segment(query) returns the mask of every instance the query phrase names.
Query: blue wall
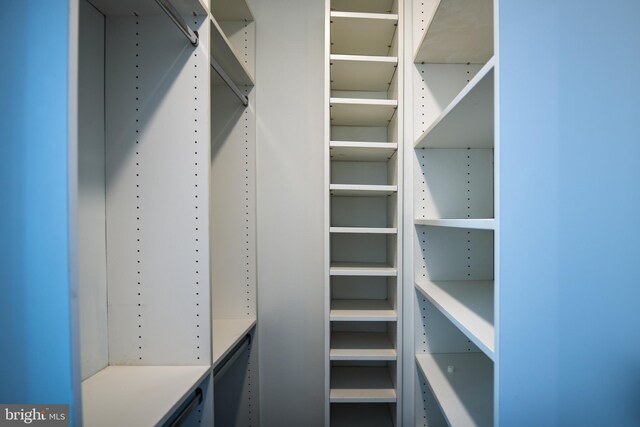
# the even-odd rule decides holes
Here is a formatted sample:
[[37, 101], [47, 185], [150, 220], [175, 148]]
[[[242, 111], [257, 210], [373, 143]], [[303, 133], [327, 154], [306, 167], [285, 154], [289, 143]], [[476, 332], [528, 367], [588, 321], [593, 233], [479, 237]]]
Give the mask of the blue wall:
[[537, 2], [519, 0], [500, 1], [500, 86], [501, 94], [500, 269], [501, 281], [499, 363], [499, 418], [501, 426], [640, 426], [640, 127], [640, 3], [636, 0], [572, 0]]
[[0, 403], [70, 403], [72, 396], [69, 289], [68, 162], [67, 158], [68, 50], [69, 5], [67, 0], [0, 0], [0, 199]]

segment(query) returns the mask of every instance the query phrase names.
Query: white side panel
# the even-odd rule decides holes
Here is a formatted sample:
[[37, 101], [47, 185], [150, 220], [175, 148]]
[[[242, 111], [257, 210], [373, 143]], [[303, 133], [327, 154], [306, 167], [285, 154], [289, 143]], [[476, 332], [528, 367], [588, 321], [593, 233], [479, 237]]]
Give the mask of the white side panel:
[[257, 75], [260, 83], [256, 88], [257, 109], [259, 113], [257, 132], [258, 279], [259, 287], [258, 312], [261, 424], [267, 427], [293, 426], [322, 427], [325, 419], [324, 364], [324, 265], [325, 210], [324, 161], [325, 146], [324, 115], [323, 61], [324, 55], [324, 2], [316, 0], [251, 0], [251, 5], [257, 24]]
[[211, 161], [211, 268], [213, 318], [241, 318], [256, 317], [256, 234], [255, 223], [256, 219], [255, 192], [255, 91], [248, 87], [242, 88], [248, 95], [250, 103], [245, 108], [227, 86], [213, 86], [212, 91], [212, 138]]
[[80, 332], [81, 354], [81, 379], [85, 379], [107, 366], [108, 359], [107, 288], [106, 241], [105, 228], [105, 148], [104, 40], [105, 19], [103, 15], [84, 0], [79, 2], [80, 8], [78, 90], [78, 255]]
[[[255, 81], [256, 76], [255, 69], [255, 49], [256, 23], [253, 21], [217, 21], [227, 37], [238, 57]], [[237, 3], [243, 3], [241, 0]]]
[[107, 257], [109, 297], [109, 343], [110, 363], [142, 365], [210, 364], [209, 253], [208, 195], [209, 141], [209, 66], [207, 56], [208, 27], [199, 16], [190, 18], [188, 23], [200, 32], [201, 44], [195, 49], [175, 29], [174, 24], [163, 15], [148, 17], [117, 17], [107, 19], [106, 87], [107, 225]]

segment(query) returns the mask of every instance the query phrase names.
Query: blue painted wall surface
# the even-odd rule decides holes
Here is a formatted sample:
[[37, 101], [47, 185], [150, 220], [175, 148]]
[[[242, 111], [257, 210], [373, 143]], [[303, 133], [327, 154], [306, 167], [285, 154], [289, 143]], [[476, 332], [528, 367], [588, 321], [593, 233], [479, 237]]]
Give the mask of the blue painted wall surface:
[[607, 2], [588, 0], [545, 1], [501, 0], [500, 17], [501, 201], [500, 273], [501, 277], [499, 364], [499, 418], [501, 426], [640, 426], [640, 221], [640, 3], [636, 0], [614, 0]]
[[68, 0], [0, 0], [0, 174], [0, 403], [70, 403], [72, 396], [69, 290], [68, 163], [67, 159], [68, 57]]

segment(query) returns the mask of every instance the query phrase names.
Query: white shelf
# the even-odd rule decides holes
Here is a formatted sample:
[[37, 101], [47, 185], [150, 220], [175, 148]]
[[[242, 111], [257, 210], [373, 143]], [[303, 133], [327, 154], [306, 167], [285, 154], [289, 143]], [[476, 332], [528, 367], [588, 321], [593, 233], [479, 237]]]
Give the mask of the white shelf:
[[426, 281], [418, 281], [415, 285], [418, 290], [455, 325], [493, 361], [495, 356], [494, 302], [494, 285], [492, 281], [440, 281], [436, 282]]
[[495, 229], [495, 219], [473, 218], [475, 219], [415, 219], [414, 221], [416, 225], [421, 225], [442, 227], [463, 228], [470, 229], [493, 230]]
[[330, 321], [397, 321], [397, 313], [388, 300], [332, 300], [330, 310]]
[[391, 403], [396, 402], [396, 393], [387, 367], [331, 367], [331, 377], [330, 402], [335, 403]]
[[388, 55], [397, 26], [398, 14], [361, 13], [355, 12], [331, 12], [331, 27], [330, 31], [331, 43], [331, 54], [368, 55]]
[[211, 0], [211, 10], [212, 14], [217, 21], [253, 21], [254, 19], [253, 15], [246, 1], [242, 0]]
[[182, 402], [211, 371], [210, 366], [109, 366], [82, 382], [83, 424], [93, 427], [134, 426], [149, 426], [160, 425], [167, 421]]
[[248, 318], [246, 319], [213, 319], [213, 362], [215, 367], [244, 336], [256, 325], [256, 318]]
[[433, 123], [416, 141], [415, 148], [493, 148], [494, 144], [494, 67], [495, 61], [493, 58], [482, 68], [445, 109]]
[[[131, 16], [135, 12], [138, 16], [153, 15], [164, 15], [163, 11], [154, 0], [142, 1], [120, 0], [91, 0], [91, 4], [106, 16]], [[187, 18], [194, 15], [199, 16], [203, 16], [208, 15], [208, 10], [202, 0], [169, 0], [176, 10], [182, 17]]]
[[333, 276], [397, 276], [397, 269], [387, 264], [379, 263], [358, 263], [336, 262], [331, 262], [330, 275]]
[[379, 332], [335, 332], [331, 332], [330, 360], [336, 361], [387, 361], [396, 360], [397, 356], [396, 350], [387, 333]]
[[341, 125], [348, 126], [377, 126], [382, 127], [387, 126], [394, 115], [398, 104], [397, 100], [385, 99], [340, 98], [332, 97], [330, 100], [331, 125], [337, 126]]
[[391, 158], [397, 150], [397, 143], [366, 142], [346, 141], [330, 141], [330, 152], [331, 160], [342, 161], [385, 161]]
[[332, 54], [330, 57], [331, 89], [336, 90], [359, 91], [387, 91], [397, 68], [398, 58], [385, 56], [344, 55]]
[[[488, 427], [493, 425], [493, 363], [481, 353], [457, 353], [453, 354], [420, 354], [416, 356], [418, 366], [430, 387], [446, 419], [449, 426], [456, 427], [460, 426], [471, 427]], [[448, 366], [453, 367], [454, 372], [448, 373]]]
[[[211, 56], [215, 59], [234, 82], [239, 86], [253, 86], [255, 83], [253, 77], [244, 63], [237, 54], [220, 26], [216, 20], [211, 18]], [[215, 85], [225, 85], [223, 81], [214, 70], [211, 70], [212, 82]]]
[[427, 18], [427, 28], [416, 50], [414, 57], [414, 62], [439, 63], [469, 63], [484, 64], [493, 54], [493, 0], [440, 0], [433, 14]]
[[397, 185], [376, 185], [344, 184], [330, 184], [330, 195], [335, 196], [369, 197], [388, 196], [397, 192]]
[[331, 405], [331, 427], [394, 427], [393, 417], [388, 404], [362, 403], [357, 404], [341, 403]]
[[397, 228], [385, 228], [363, 227], [330, 227], [330, 233], [339, 234], [397, 234]]
[[356, 12], [379, 13], [391, 13], [395, 2], [394, 0], [332, 0], [331, 5], [331, 10]]

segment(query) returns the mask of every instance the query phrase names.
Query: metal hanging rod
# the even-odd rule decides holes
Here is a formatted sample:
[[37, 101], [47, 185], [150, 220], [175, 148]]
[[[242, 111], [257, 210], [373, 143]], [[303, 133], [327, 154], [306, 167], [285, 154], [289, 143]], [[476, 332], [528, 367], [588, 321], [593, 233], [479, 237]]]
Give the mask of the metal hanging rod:
[[167, 15], [176, 25], [184, 35], [188, 38], [190, 42], [194, 47], [198, 46], [199, 38], [197, 32], [192, 31], [173, 6], [168, 0], [155, 0], [156, 2], [162, 9]]
[[251, 343], [251, 334], [246, 334], [231, 350], [218, 365], [214, 367], [213, 376], [214, 374], [214, 384], [223, 377], [227, 370], [232, 366], [234, 361], [238, 358]]
[[226, 84], [234, 93], [237, 96], [244, 106], [248, 106], [249, 102], [247, 96], [243, 94], [233, 80], [229, 77], [216, 60], [212, 55], [211, 57], [211, 66], [214, 70], [223, 80]]
[[202, 403], [203, 397], [203, 393], [201, 388], [197, 388], [191, 395], [189, 399], [182, 405], [182, 409], [174, 414], [162, 427], [178, 427], [183, 426], [187, 418], [196, 407]]

